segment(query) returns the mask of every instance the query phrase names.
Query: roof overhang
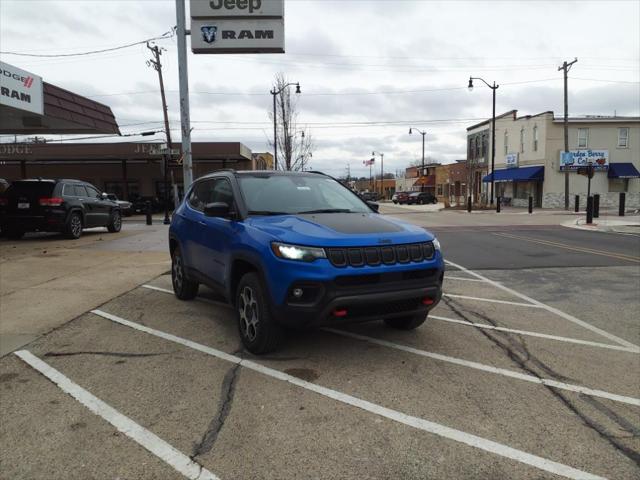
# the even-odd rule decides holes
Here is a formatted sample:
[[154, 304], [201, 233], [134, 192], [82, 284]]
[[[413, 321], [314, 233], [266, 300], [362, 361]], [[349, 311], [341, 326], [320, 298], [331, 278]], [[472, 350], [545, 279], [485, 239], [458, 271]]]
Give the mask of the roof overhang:
[[43, 82], [44, 115], [34, 113], [5, 105], [0, 105], [0, 133], [21, 135], [42, 134], [108, 134], [121, 135], [112, 110], [107, 106], [50, 84]]

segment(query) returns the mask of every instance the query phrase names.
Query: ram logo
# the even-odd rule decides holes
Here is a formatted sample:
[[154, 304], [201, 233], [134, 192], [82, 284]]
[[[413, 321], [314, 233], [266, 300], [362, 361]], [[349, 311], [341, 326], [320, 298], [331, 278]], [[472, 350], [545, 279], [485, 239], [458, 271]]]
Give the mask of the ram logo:
[[216, 40], [217, 32], [218, 28], [215, 26], [203, 26], [201, 27], [202, 37], [203, 39], [206, 43], [211, 44], [215, 42]]

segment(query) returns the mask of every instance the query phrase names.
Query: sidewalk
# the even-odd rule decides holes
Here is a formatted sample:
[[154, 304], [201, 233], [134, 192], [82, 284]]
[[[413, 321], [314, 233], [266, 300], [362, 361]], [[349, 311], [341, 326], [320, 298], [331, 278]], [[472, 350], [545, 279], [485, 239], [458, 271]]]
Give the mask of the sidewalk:
[[592, 224], [588, 225], [584, 214], [579, 218], [570, 220], [562, 223], [562, 226], [577, 229], [590, 231], [609, 232], [640, 235], [640, 216], [610, 217], [598, 218], [594, 218]]
[[79, 240], [69, 240], [57, 235], [28, 235], [17, 241], [0, 239], [0, 357], [32, 341], [89, 310], [98, 306], [171, 269], [167, 245], [167, 228], [160, 221], [151, 226], [132, 224], [124, 224], [122, 232], [115, 234], [107, 233], [105, 229], [87, 229]]

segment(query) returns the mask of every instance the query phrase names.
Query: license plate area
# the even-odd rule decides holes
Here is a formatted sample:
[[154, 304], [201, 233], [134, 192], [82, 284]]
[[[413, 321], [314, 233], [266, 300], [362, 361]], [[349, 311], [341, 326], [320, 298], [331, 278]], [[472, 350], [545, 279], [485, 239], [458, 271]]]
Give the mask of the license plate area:
[[17, 208], [20, 209], [29, 209], [30, 207], [30, 203], [26, 202], [18, 202], [17, 204]]

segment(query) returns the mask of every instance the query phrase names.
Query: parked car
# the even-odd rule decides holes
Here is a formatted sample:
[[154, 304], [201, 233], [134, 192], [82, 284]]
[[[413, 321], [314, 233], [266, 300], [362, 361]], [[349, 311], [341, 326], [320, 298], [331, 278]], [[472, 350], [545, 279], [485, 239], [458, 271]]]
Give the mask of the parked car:
[[156, 197], [152, 196], [140, 196], [133, 200], [132, 205], [132, 209], [134, 213], [139, 214], [145, 214], [147, 207], [147, 202], [150, 202], [151, 206], [152, 213], [160, 213], [163, 209], [163, 205], [160, 200]]
[[413, 192], [408, 195], [407, 202], [409, 204], [437, 204], [437, 198], [431, 194], [424, 192]]
[[70, 179], [28, 179], [13, 182], [10, 186], [0, 197], [0, 222], [3, 231], [9, 238], [19, 239], [27, 232], [61, 232], [71, 239], [80, 238], [83, 228], [98, 227], [106, 227], [109, 232], [118, 232], [121, 228], [121, 211], [119, 206], [89, 183]]
[[123, 216], [131, 216], [133, 213], [132, 203], [124, 200], [119, 200], [116, 195], [111, 193], [107, 193], [107, 198], [112, 201], [119, 205]]
[[365, 191], [366, 192], [362, 192], [359, 194], [363, 201], [371, 201], [375, 202], [379, 199], [379, 195], [377, 192], [373, 192]]
[[402, 204], [407, 203], [409, 195], [409, 192], [397, 192], [392, 196], [392, 200], [394, 204]]
[[10, 184], [6, 179], [2, 178], [0, 178], [0, 193], [1, 193], [7, 190]]
[[366, 202], [331, 177], [319, 173], [305, 172], [220, 171], [197, 179], [174, 214], [169, 232], [173, 290], [180, 300], [189, 300], [197, 296], [199, 284], [204, 284], [224, 295], [234, 308], [240, 337], [246, 349], [255, 354], [263, 354], [277, 349], [283, 338], [283, 328], [342, 324], [382, 319], [393, 328], [405, 330], [415, 329], [425, 321], [428, 313], [441, 300], [444, 265], [439, 243], [435, 237], [420, 227], [377, 213], [376, 204]]

